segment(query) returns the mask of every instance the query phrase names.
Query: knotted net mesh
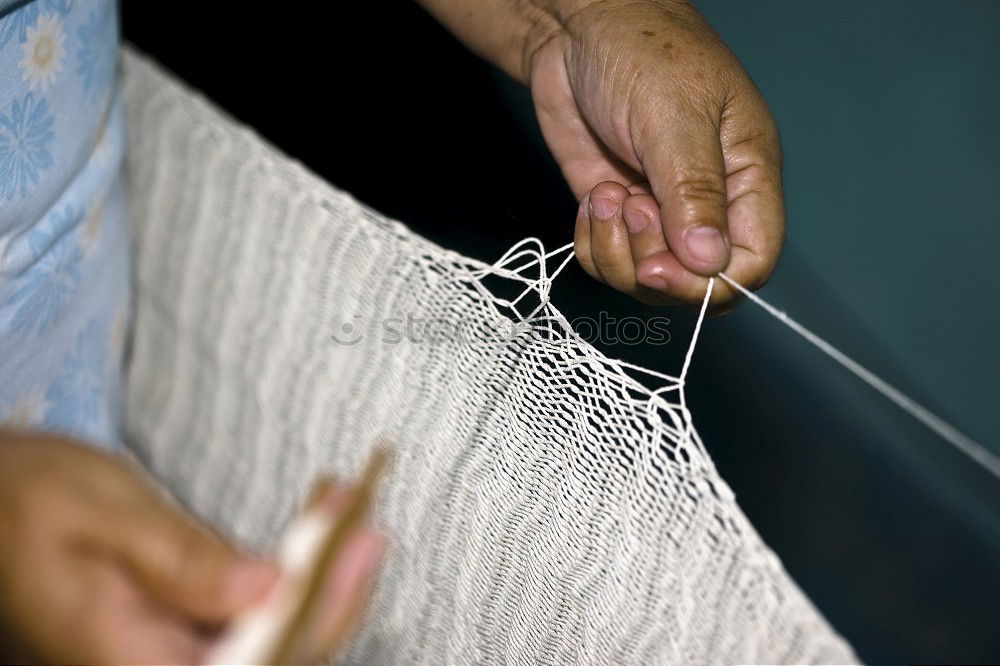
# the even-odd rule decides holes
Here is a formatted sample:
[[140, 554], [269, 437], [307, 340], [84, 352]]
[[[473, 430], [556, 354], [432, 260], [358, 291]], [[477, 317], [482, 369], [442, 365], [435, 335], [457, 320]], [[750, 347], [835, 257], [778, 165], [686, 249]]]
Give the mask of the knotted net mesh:
[[[378, 499], [375, 520], [392, 538], [366, 622], [343, 661], [358, 664], [620, 664], [855, 661], [855, 656], [793, 582], [747, 520], [706, 453], [683, 403], [681, 379], [648, 374], [610, 359], [573, 334], [566, 320], [547, 300], [549, 273], [560, 260], [528, 241], [492, 265], [439, 248], [319, 180], [130, 49], [124, 50], [124, 91], [128, 122], [127, 180], [135, 237], [136, 317], [128, 372], [127, 437], [131, 450], [180, 501], [225, 533], [257, 547], [273, 546], [313, 478], [331, 470], [348, 477], [357, 473], [380, 436], [394, 443], [394, 464]], [[430, 322], [419, 337], [405, 331], [405, 321]]]

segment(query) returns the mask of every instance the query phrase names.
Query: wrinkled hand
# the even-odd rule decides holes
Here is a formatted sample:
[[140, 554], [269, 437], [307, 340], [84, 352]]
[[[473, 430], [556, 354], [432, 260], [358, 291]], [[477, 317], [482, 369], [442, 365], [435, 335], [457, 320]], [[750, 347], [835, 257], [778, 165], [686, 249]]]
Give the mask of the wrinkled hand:
[[[418, 0], [472, 48], [530, 86], [542, 132], [580, 204], [575, 236], [576, 256], [590, 275], [642, 300], [653, 303], [699, 303], [704, 296], [708, 277], [722, 271], [751, 290], [762, 286], [775, 268], [784, 238], [784, 211], [781, 181], [781, 151], [777, 129], [761, 95], [733, 54], [689, 2], [676, 0]], [[712, 300], [714, 313], [735, 305], [736, 293], [725, 283], [717, 283]]]
[[[701, 302], [710, 276], [721, 271], [749, 288], [760, 288], [775, 268], [784, 237], [784, 212], [781, 179], [781, 151], [777, 129], [761, 95], [733, 54], [689, 3], [670, 0], [583, 2], [575, 11], [564, 13], [559, 26], [540, 40], [530, 56], [530, 85], [543, 135], [581, 204], [576, 222], [575, 247], [579, 261], [590, 275], [647, 303]], [[716, 313], [736, 304], [730, 286], [717, 282], [712, 301]]]
[[[264, 599], [279, 573], [273, 563], [235, 549], [169, 502], [125, 462], [68, 439], [40, 434], [0, 432], [0, 659], [5, 662], [198, 664], [217, 638], [220, 630], [239, 612]], [[317, 661], [325, 651], [338, 647], [358, 617], [369, 592], [371, 564], [362, 561], [379, 546], [373, 533], [357, 538], [351, 561], [337, 562], [332, 578], [338, 587], [330, 592], [319, 628], [325, 632], [313, 655], [303, 655], [304, 660]]]

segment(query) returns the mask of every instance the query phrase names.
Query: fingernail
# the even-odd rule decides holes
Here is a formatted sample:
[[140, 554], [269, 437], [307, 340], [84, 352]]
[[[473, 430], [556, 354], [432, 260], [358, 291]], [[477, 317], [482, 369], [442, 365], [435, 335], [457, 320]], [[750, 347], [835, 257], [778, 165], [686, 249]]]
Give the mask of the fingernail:
[[600, 220], [606, 220], [612, 218], [617, 212], [619, 205], [617, 201], [607, 196], [592, 196], [590, 200], [591, 209], [596, 217]]
[[651, 289], [658, 291], [667, 291], [669, 286], [667, 282], [659, 274], [652, 274], [654, 275], [638, 276], [638, 281], [643, 285]]
[[650, 221], [648, 217], [644, 213], [627, 208], [623, 210], [623, 215], [628, 229], [630, 233], [635, 234], [644, 230]]
[[723, 236], [715, 227], [702, 226], [687, 230], [684, 239], [687, 249], [694, 258], [708, 264], [724, 264], [728, 250]]

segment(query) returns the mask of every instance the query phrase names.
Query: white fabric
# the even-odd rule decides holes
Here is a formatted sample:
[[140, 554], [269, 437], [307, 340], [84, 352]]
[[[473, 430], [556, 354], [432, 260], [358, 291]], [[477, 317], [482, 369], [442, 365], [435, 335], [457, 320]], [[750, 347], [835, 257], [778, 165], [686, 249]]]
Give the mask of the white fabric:
[[[258, 547], [272, 547], [313, 478], [327, 470], [354, 477], [380, 435], [395, 443], [395, 458], [377, 503], [376, 521], [390, 535], [391, 545], [367, 621], [344, 660], [354, 664], [714, 664], [744, 662], [848, 662], [857, 659], [796, 586], [741, 512], [704, 450], [680, 399], [680, 382], [623, 367], [567, 333], [567, 323], [545, 300], [548, 282], [525, 254], [494, 268], [436, 246], [325, 184], [129, 49], [124, 52], [129, 194], [136, 241], [136, 319], [128, 377], [127, 434], [132, 450], [181, 501], [223, 531]], [[385, 329], [399, 330], [409, 320], [464, 328], [466, 340], [392, 336]], [[516, 294], [534, 288], [511, 310], [494, 293]], [[537, 310], [526, 324], [497, 329]]]

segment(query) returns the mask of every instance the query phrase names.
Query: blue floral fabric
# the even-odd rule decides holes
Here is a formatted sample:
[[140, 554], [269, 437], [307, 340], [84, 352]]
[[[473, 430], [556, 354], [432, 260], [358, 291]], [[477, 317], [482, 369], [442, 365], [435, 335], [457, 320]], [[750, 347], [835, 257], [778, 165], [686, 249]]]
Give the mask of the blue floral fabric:
[[111, 449], [120, 445], [121, 364], [129, 310], [129, 238], [121, 172], [124, 135], [124, 118], [117, 76], [118, 30], [115, 0], [37, 0], [21, 3], [0, 1], [0, 426], [40, 428], [71, 435]]

